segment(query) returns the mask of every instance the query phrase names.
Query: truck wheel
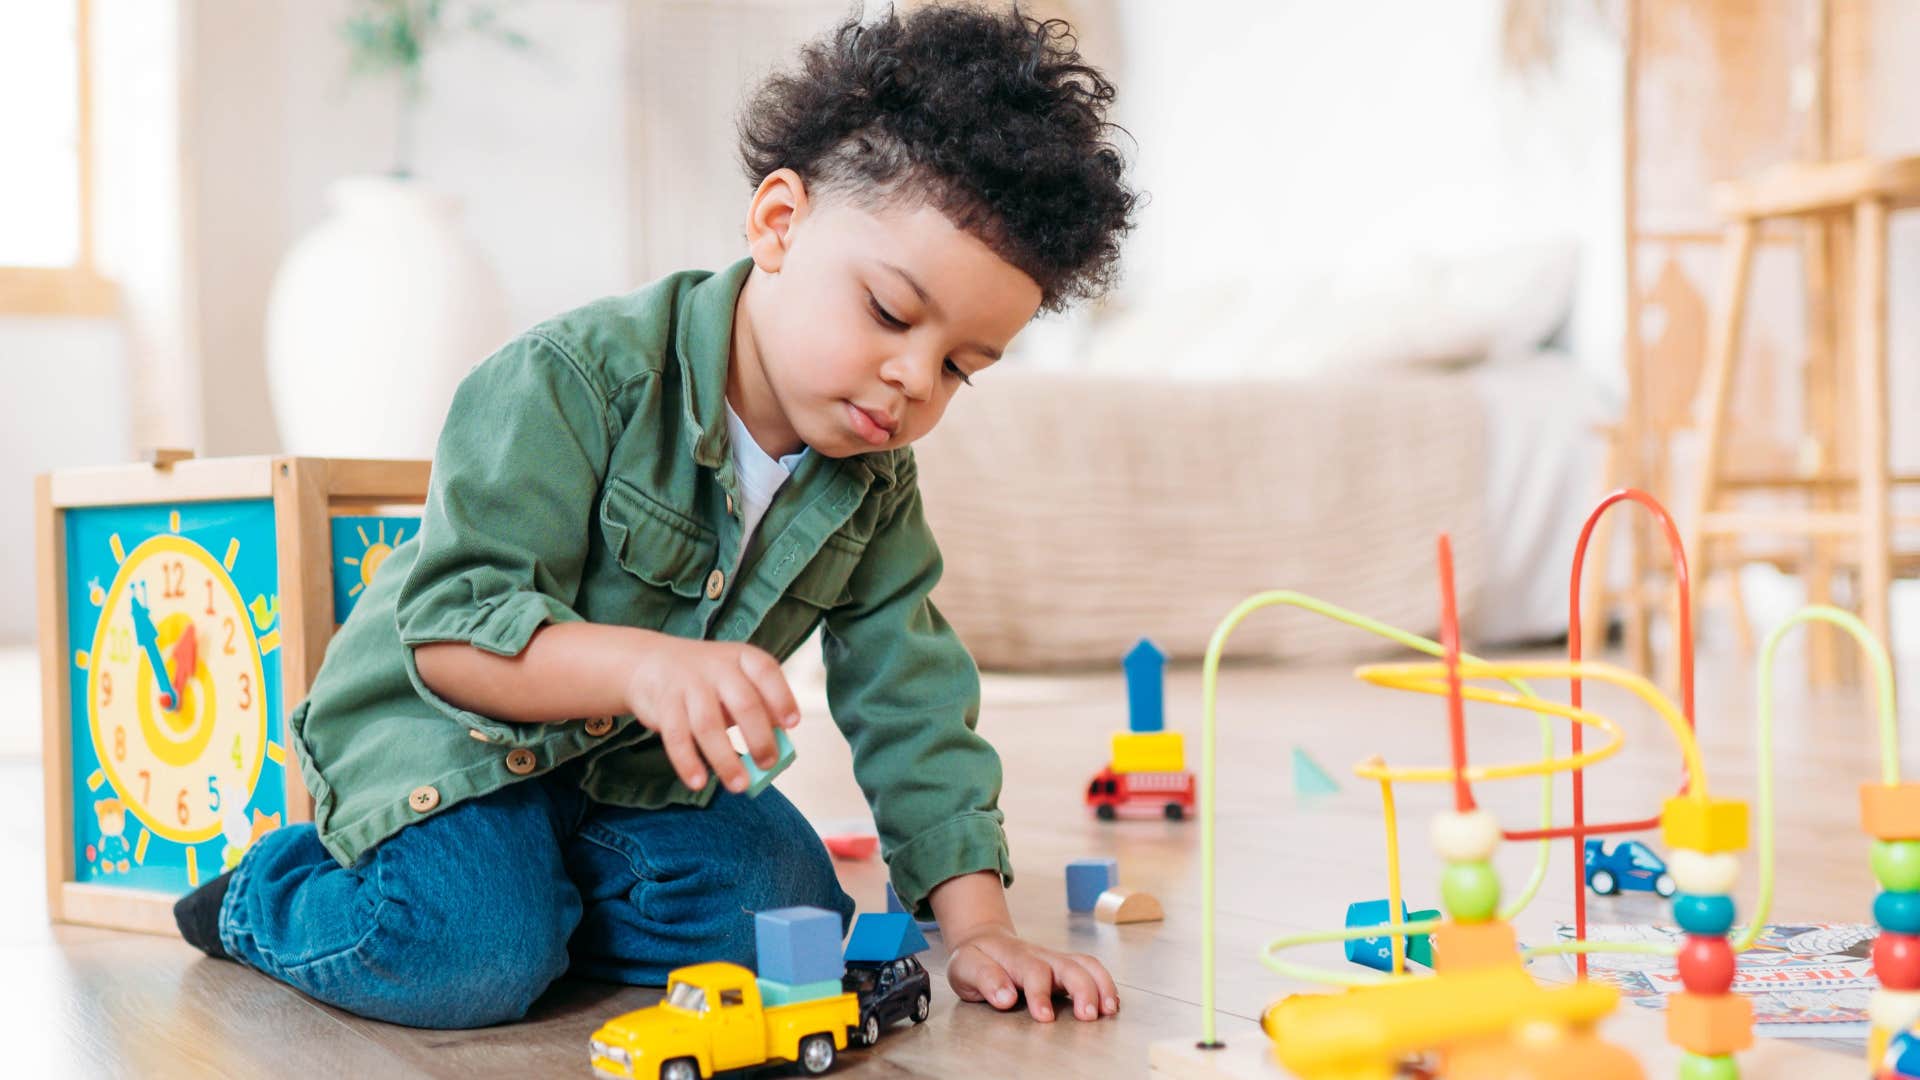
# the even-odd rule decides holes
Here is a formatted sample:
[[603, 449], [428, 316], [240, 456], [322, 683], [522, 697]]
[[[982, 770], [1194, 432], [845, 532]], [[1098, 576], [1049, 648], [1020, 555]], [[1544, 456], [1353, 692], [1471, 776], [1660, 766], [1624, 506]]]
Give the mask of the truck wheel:
[[803, 1072], [809, 1075], [821, 1075], [833, 1068], [836, 1058], [836, 1049], [832, 1037], [826, 1034], [814, 1034], [804, 1038], [799, 1045], [799, 1064]]
[[930, 998], [927, 993], [923, 992], [916, 996], [911, 1016], [912, 1022], [916, 1024], [924, 1023], [930, 1016]]
[[1181, 821], [1184, 817], [1184, 809], [1180, 803], [1169, 803], [1164, 805], [1163, 812], [1166, 819], [1174, 821]]
[[1589, 879], [1589, 885], [1597, 893], [1604, 895], [1611, 895], [1618, 891], [1617, 881], [1611, 872], [1604, 870], [1595, 870]]
[[1654, 890], [1657, 895], [1663, 898], [1669, 898], [1673, 896], [1676, 890], [1676, 885], [1669, 874], [1662, 873], [1655, 880]]
[[1115, 820], [1117, 813], [1113, 805], [1102, 803], [1096, 809], [1096, 816], [1103, 821], [1111, 821]]
[[679, 1058], [665, 1063], [661, 1066], [659, 1074], [660, 1080], [701, 1080], [697, 1064], [692, 1058]]
[[860, 1029], [859, 1037], [862, 1045], [870, 1047], [878, 1043], [881, 1027], [877, 1010], [867, 1015]]

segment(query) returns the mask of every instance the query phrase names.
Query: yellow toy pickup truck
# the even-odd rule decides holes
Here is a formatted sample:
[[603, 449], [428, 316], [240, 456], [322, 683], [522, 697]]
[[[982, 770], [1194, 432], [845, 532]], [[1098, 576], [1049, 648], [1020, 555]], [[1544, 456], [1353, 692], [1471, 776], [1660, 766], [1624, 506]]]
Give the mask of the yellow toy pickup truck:
[[717, 1072], [783, 1062], [797, 1062], [806, 1075], [820, 1075], [832, 1068], [838, 1051], [846, 1047], [849, 1031], [861, 1024], [857, 997], [850, 992], [789, 1004], [764, 1007], [754, 972], [733, 963], [713, 962], [678, 969], [670, 974], [666, 1000], [657, 1005], [624, 1014], [600, 1026], [589, 1042], [595, 1075], [628, 1080], [704, 1080]]

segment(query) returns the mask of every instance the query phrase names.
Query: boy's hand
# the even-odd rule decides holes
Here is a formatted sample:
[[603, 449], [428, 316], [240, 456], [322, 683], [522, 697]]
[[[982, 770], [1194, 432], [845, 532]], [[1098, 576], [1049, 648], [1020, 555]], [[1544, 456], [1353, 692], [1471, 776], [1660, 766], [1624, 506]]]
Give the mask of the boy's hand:
[[644, 726], [658, 733], [677, 774], [691, 790], [704, 788], [709, 768], [731, 792], [743, 792], [751, 781], [725, 729], [738, 726], [751, 757], [765, 770], [778, 759], [773, 727], [793, 728], [800, 720], [800, 711], [777, 661], [765, 651], [745, 644], [681, 639], [663, 636], [640, 654], [628, 682], [626, 697], [629, 709]]
[[1023, 991], [1028, 1010], [1037, 1021], [1050, 1022], [1056, 1017], [1052, 1001], [1057, 993], [1071, 997], [1074, 1017], [1089, 1021], [1118, 1013], [1118, 993], [1110, 975], [1098, 960], [1088, 955], [1063, 953], [1022, 940], [1008, 927], [988, 926], [954, 943], [949, 960], [948, 981], [958, 996], [965, 1001], [986, 1001], [1002, 1011], [1013, 1009]]

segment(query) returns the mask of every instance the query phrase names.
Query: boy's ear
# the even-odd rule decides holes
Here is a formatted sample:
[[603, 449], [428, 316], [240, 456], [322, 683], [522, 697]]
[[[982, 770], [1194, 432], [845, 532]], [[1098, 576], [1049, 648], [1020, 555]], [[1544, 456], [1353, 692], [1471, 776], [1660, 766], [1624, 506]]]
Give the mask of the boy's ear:
[[802, 178], [791, 168], [782, 168], [771, 173], [762, 180], [751, 199], [746, 224], [746, 234], [750, 255], [758, 268], [767, 273], [778, 273], [791, 244], [793, 228], [808, 211], [808, 195]]

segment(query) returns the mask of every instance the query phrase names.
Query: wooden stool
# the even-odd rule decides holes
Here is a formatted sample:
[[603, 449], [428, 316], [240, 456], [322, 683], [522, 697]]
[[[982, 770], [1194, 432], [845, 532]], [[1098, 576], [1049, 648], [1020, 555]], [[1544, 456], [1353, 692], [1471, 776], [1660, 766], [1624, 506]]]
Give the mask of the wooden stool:
[[[1743, 182], [1721, 185], [1715, 192], [1715, 208], [1726, 220], [1723, 288], [1710, 330], [1709, 350], [1701, 381], [1704, 427], [1687, 548], [1695, 581], [1704, 582], [1712, 569], [1713, 542], [1771, 535], [1803, 537], [1817, 545], [1808, 581], [1809, 596], [1818, 600], [1828, 595], [1835, 542], [1855, 540], [1850, 559], [1858, 569], [1858, 604], [1863, 621], [1891, 648], [1889, 594], [1894, 571], [1890, 490], [1894, 483], [1920, 483], [1920, 478], [1890, 475], [1887, 417], [1887, 229], [1890, 210], [1920, 204], [1920, 157], [1787, 165]], [[1851, 218], [1853, 237], [1852, 307], [1848, 333], [1853, 374], [1853, 413], [1858, 438], [1856, 475], [1834, 474], [1825, 460], [1806, 476], [1734, 476], [1726, 469], [1729, 400], [1757, 233], [1767, 220], [1799, 220], [1819, 226]], [[1814, 497], [1815, 505], [1784, 509], [1744, 510], [1727, 506], [1723, 496], [1735, 491], [1791, 491]], [[1836, 496], [1850, 490], [1856, 495], [1851, 508], [1840, 508]], [[1810, 291], [1824, 292], [1822, 274], [1809, 273]]]

